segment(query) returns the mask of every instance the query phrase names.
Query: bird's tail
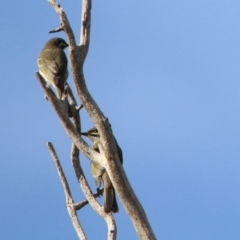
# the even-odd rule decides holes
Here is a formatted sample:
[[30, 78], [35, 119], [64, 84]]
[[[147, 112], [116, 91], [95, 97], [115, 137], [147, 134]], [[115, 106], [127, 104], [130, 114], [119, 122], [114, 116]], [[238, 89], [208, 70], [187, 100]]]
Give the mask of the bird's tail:
[[109, 186], [111, 187], [105, 187], [104, 190], [104, 209], [107, 213], [111, 212], [115, 213], [119, 211], [118, 205], [116, 199], [115, 191], [113, 187], [114, 186]]

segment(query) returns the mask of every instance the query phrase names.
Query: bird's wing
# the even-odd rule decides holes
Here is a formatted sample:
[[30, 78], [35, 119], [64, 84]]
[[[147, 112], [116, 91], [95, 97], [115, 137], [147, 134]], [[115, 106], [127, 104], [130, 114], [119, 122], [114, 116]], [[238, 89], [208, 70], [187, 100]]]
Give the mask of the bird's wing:
[[57, 86], [61, 83], [65, 82], [67, 78], [68, 74], [67, 67], [67, 59], [65, 53], [60, 49], [44, 49], [40, 54], [38, 60], [38, 64], [40, 72], [48, 83], [51, 84], [56, 87]]

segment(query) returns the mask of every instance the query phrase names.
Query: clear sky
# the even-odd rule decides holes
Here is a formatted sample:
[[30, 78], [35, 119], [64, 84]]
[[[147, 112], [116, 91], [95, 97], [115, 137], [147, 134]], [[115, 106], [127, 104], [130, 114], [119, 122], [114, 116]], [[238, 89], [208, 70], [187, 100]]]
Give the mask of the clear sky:
[[[153, 229], [158, 239], [175, 240], [240, 240], [240, 124], [240, 13], [240, 2], [232, 0], [198, 0], [194, 1], [166, 0], [119, 1], [114, 0], [98, 1], [93, 0], [90, 50], [84, 68], [88, 88], [106, 116], [110, 119], [115, 135], [124, 153], [124, 168], [135, 191], [146, 212]], [[14, 239], [53, 240], [77, 239], [66, 209], [65, 198], [55, 167], [46, 147], [46, 141], [52, 141], [59, 155], [76, 202], [84, 199], [76, 179], [69, 159], [71, 143], [49, 103], [44, 99], [43, 92], [35, 77], [37, 66], [36, 59], [45, 42], [52, 37], [59, 36], [66, 39], [63, 33], [49, 34], [47, 32], [59, 26], [59, 18], [46, 0], [38, 1], [26, 0], [24, 1], [1, 1], [2, 10], [0, 17], [1, 39], [1, 89], [0, 148], [1, 156], [0, 179], [0, 239]], [[90, 240], [106, 239], [106, 226], [102, 219], [87, 205], [79, 214], [79, 218]], [[118, 199], [120, 213], [115, 215], [118, 228], [118, 239], [138, 239], [131, 223]], [[66, 12], [79, 43], [79, 35], [81, 1], [60, 0]], [[96, 188], [89, 174], [89, 161], [82, 156], [81, 161], [93, 190]], [[83, 109], [82, 112], [83, 131], [89, 129], [93, 124]], [[72, 85], [72, 75], [67, 81]]]

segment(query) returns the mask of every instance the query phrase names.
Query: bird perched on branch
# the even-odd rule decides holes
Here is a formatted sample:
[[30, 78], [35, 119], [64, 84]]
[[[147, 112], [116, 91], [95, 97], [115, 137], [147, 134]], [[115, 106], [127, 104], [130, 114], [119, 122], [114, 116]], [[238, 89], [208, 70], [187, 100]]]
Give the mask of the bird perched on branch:
[[[104, 188], [104, 209], [107, 213], [111, 212], [115, 213], [119, 211], [119, 210], [116, 199], [115, 190], [106, 171], [100, 167], [100, 166], [95, 163], [91, 161], [91, 173], [93, 177], [98, 188], [100, 187], [102, 182], [103, 182]], [[93, 145], [93, 149], [98, 152], [99, 152], [98, 144], [100, 140], [100, 136], [98, 130], [94, 127], [92, 128], [86, 132], [80, 134], [86, 136], [92, 141]], [[122, 151], [117, 142], [115, 138], [114, 137], [119, 159], [121, 163], [123, 162]]]
[[68, 71], [67, 66], [68, 62], [64, 50], [69, 45], [63, 39], [59, 38], [53, 38], [46, 42], [46, 43], [39, 55], [37, 61], [40, 73], [47, 83], [55, 88], [57, 93], [57, 97], [61, 100], [64, 92], [65, 86], [68, 76]]

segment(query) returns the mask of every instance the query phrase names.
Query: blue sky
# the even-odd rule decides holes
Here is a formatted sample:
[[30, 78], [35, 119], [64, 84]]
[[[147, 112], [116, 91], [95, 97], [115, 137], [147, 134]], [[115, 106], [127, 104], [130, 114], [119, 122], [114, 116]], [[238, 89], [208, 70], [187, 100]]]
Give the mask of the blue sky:
[[[239, 140], [240, 134], [240, 70], [240, 1], [179, 1], [116, 1], [111, 1], [93, 1], [91, 37], [90, 49], [84, 68], [88, 88], [106, 116], [110, 119], [115, 135], [124, 153], [124, 168], [135, 191], [146, 212], [153, 229], [158, 239], [177, 240], [230, 240], [240, 240], [240, 192], [239, 188], [240, 156]], [[76, 202], [84, 198], [79, 188], [69, 159], [71, 143], [49, 103], [44, 99], [42, 90], [35, 77], [37, 66], [36, 60], [40, 50], [48, 39], [56, 36], [65, 37], [63, 33], [51, 34], [47, 32], [59, 26], [59, 18], [47, 1], [27, 1], [5, 1], [2, 5], [4, 10], [0, 16], [2, 36], [0, 40], [1, 48], [1, 87], [2, 111], [0, 121], [0, 146], [1, 156], [0, 179], [1, 198], [0, 203], [0, 239], [77, 239], [65, 206], [65, 197], [54, 165], [46, 147], [46, 141], [52, 141], [59, 155]], [[79, 212], [79, 217], [89, 239], [105, 239], [106, 224], [88, 206]], [[121, 213], [115, 215], [118, 228], [118, 239], [138, 239], [130, 221], [118, 199]], [[81, 2], [62, 0], [60, 3], [66, 11], [78, 42], [79, 34]], [[89, 162], [82, 156], [81, 162], [94, 191], [95, 185], [89, 173]], [[85, 131], [93, 124], [82, 109], [82, 126]], [[71, 74], [68, 81], [72, 85]]]

